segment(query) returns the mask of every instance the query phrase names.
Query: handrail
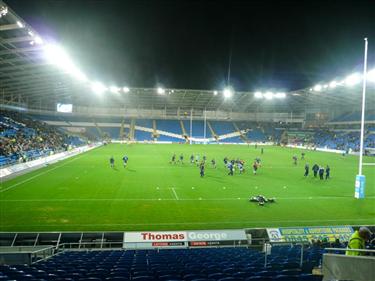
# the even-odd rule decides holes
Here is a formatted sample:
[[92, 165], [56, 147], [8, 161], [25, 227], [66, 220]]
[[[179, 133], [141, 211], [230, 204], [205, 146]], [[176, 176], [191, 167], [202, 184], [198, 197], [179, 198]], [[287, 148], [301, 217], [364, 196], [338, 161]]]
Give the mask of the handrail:
[[341, 248], [324, 248], [324, 250], [331, 251], [347, 251], [352, 252], [350, 251], [360, 252], [371, 253], [375, 253], [375, 250], [365, 249], [357, 249]]
[[[0, 253], [7, 253], [5, 254], [12, 253], [28, 253], [33, 254], [44, 251], [52, 249], [52, 250], [56, 247], [47, 245], [43, 248], [40, 248], [40, 246], [9, 246], [0, 247]], [[2, 248], [5, 249], [10, 249], [10, 251], [6, 251], [2, 252], [1, 250]], [[38, 250], [31, 250], [34, 248], [38, 248]], [[16, 250], [11, 250], [12, 248]], [[27, 249], [30, 248], [30, 250]]]

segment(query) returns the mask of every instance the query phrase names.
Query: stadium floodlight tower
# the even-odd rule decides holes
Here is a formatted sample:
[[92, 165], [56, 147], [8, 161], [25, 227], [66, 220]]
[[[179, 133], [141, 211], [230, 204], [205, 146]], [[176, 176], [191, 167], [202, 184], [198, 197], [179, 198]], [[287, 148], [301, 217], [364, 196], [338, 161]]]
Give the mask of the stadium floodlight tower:
[[359, 169], [358, 175], [356, 176], [355, 185], [355, 198], [360, 199], [365, 197], [365, 177], [362, 173], [363, 163], [363, 157], [364, 149], [363, 151], [364, 141], [364, 134], [365, 112], [366, 89], [367, 75], [367, 59], [368, 41], [366, 37], [365, 40], [364, 61], [363, 74], [362, 97], [361, 120], [360, 142]]

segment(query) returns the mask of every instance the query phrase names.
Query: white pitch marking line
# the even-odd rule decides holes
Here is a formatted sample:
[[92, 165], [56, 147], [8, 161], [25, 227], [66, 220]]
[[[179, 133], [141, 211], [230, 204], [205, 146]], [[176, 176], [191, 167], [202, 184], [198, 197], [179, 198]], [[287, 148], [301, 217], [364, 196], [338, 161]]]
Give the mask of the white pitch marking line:
[[178, 199], [179, 201], [179, 198], [174, 188], [172, 188], [172, 191], [177, 201]]
[[33, 176], [22, 181], [12, 185], [4, 189], [1, 189], [0, 192], [4, 192], [13, 188], [29, 181], [40, 176], [57, 169], [66, 165], [70, 163], [83, 157], [83, 154], [82, 156], [75, 158], [61, 165], [55, 167], [46, 171], [39, 173]]

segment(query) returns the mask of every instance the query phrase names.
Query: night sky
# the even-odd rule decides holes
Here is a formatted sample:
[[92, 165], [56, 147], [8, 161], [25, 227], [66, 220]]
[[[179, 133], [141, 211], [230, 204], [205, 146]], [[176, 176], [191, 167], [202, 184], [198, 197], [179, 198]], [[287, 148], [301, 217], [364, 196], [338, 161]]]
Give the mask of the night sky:
[[92, 80], [98, 80], [108, 85], [136, 87], [154, 87], [159, 83], [168, 88], [203, 89], [221, 89], [227, 82], [229, 59], [231, 53], [231, 68], [230, 83], [237, 90], [246, 90], [250, 91], [268, 89], [292, 90], [311, 86], [319, 82], [328, 82], [337, 76], [342, 78], [354, 71], [362, 71], [364, 38], [369, 37], [369, 65], [375, 67], [375, 1], [216, 1], [154, 1], [136, 0], [132, 1], [46, 0], [4, 0], [10, 7], [44, 37], [57, 42], [64, 46], [80, 67]]

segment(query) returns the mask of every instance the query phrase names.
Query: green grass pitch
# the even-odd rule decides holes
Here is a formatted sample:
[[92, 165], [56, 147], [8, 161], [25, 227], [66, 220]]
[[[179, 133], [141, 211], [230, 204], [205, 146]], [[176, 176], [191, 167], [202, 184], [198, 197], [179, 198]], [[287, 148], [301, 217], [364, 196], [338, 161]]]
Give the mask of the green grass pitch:
[[[199, 145], [111, 144], [1, 183], [0, 190], [0, 231], [97, 231], [210, 229], [264, 227], [269, 226], [299, 226], [357, 224], [375, 224], [375, 166], [364, 166], [366, 178], [366, 199], [360, 200], [354, 199], [354, 182], [358, 167], [358, 157], [311, 151], [306, 151], [306, 160], [300, 160], [297, 166], [293, 166], [292, 159], [293, 154], [300, 156], [301, 151], [297, 149], [264, 146], [264, 155], [260, 155], [260, 148], [256, 149], [252, 146], [218, 145]], [[311, 166], [315, 163], [331, 166], [331, 179], [322, 181], [310, 175], [307, 179], [303, 177], [305, 161]], [[212, 168], [208, 162], [205, 178], [200, 178], [198, 168], [188, 163], [191, 153], [207, 155], [208, 161], [215, 157], [218, 165], [217, 169]], [[246, 161], [246, 173], [241, 175], [236, 172], [233, 177], [228, 176], [222, 160], [225, 156], [232, 158], [240, 157]], [[277, 198], [277, 202], [262, 207], [248, 201], [249, 196], [259, 194]], [[251, 166], [252, 162], [257, 155], [261, 157], [263, 165], [256, 176], [252, 175]], [[170, 159], [173, 153], [185, 155], [185, 164], [169, 164]], [[121, 159], [124, 154], [129, 156], [128, 168], [123, 168]], [[112, 154], [116, 160], [116, 169], [109, 168], [109, 159]], [[375, 158], [364, 157], [365, 162], [374, 162]]]

